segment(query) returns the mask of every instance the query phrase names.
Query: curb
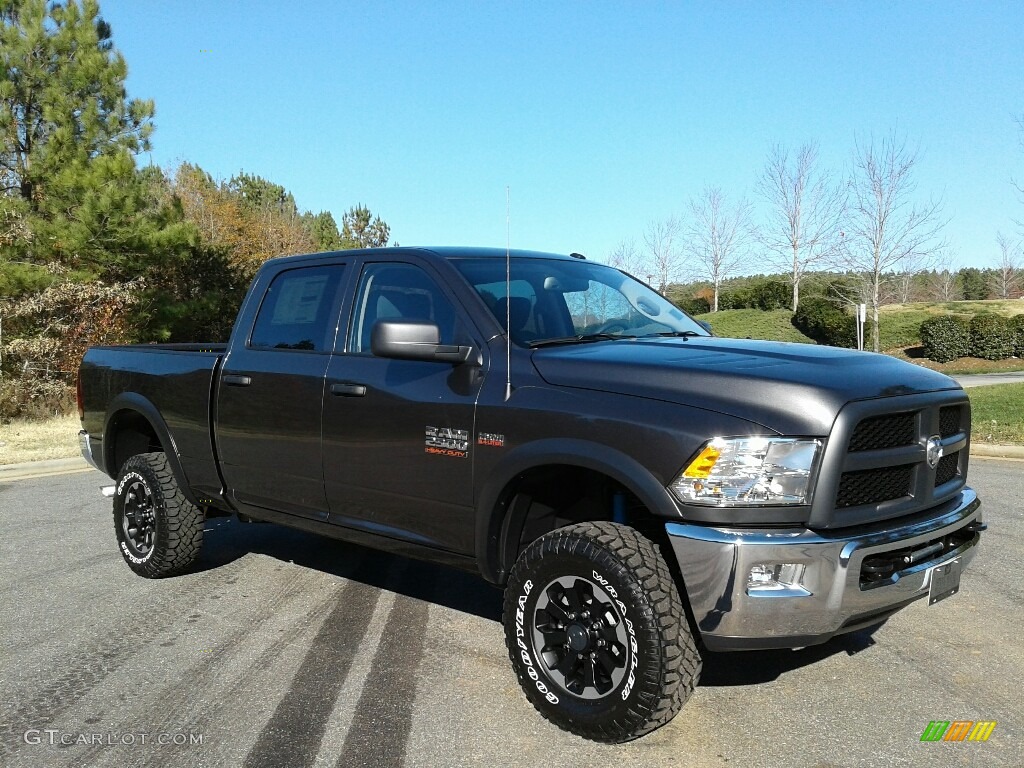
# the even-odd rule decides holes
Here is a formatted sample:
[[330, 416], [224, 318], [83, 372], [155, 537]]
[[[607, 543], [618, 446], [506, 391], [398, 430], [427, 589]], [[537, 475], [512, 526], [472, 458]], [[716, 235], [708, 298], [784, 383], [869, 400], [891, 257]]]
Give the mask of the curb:
[[1004, 445], [977, 443], [972, 443], [970, 447], [970, 454], [972, 458], [976, 457], [987, 458], [1002, 458], [1024, 460], [1024, 446], [1014, 445]]
[[48, 460], [6, 465], [0, 465], [0, 482], [6, 482], [27, 479], [38, 478], [93, 471], [93, 467], [80, 457], [74, 458]]

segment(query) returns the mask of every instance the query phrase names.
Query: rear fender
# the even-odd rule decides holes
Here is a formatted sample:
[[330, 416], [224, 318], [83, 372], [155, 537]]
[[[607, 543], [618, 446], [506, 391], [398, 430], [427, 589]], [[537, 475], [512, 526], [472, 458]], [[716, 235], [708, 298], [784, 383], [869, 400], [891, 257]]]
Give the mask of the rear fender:
[[193, 494], [179, 457], [176, 445], [166, 424], [155, 405], [143, 396], [136, 393], [122, 393], [113, 399], [108, 409], [104, 427], [102, 447], [103, 451], [102, 460], [104, 472], [109, 476], [116, 479], [120, 469], [116, 460], [116, 437], [119, 427], [119, 421], [123, 419], [126, 413], [138, 414], [146, 420], [155, 433], [166, 456], [178, 485], [185, 497], [193, 504], [199, 505]]

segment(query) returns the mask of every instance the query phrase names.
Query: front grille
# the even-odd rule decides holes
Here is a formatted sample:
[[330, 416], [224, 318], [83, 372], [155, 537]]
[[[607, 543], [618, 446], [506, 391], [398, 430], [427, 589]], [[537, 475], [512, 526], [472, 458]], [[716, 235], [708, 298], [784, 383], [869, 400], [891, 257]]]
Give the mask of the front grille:
[[936, 469], [936, 473], [934, 485], [936, 487], [943, 485], [956, 477], [958, 473], [959, 457], [959, 452], [941, 457]]
[[[811, 527], [838, 528], [862, 525], [916, 515], [954, 498], [965, 485], [964, 469], [970, 429], [969, 404], [961, 390], [891, 397], [851, 403], [840, 412], [827, 445], [809, 520]], [[938, 437], [944, 455], [933, 469], [927, 462], [929, 441]]]
[[849, 447], [850, 452], [877, 450], [910, 445], [915, 442], [917, 429], [915, 412], [887, 414], [862, 420], [857, 426], [850, 440]]
[[948, 406], [940, 409], [939, 425], [939, 435], [944, 438], [950, 437], [960, 432], [961, 418], [962, 407], [958, 406]]
[[905, 497], [911, 493], [911, 484], [913, 477], [913, 465], [901, 466], [842, 473], [836, 498], [836, 508], [845, 508], [879, 503]]

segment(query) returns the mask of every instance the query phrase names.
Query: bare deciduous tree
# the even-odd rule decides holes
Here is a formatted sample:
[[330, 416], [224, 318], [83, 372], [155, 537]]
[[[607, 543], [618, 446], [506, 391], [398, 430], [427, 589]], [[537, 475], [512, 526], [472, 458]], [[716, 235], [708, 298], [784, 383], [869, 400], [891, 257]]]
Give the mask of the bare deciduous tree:
[[817, 145], [813, 142], [802, 145], [792, 161], [788, 150], [778, 145], [772, 148], [757, 185], [758, 192], [770, 206], [769, 223], [760, 231], [759, 240], [772, 255], [772, 266], [788, 274], [792, 287], [792, 311], [798, 308], [800, 283], [806, 271], [813, 265], [829, 258], [835, 254], [845, 206], [845, 187], [835, 182], [829, 174], [818, 169]]
[[663, 293], [671, 281], [678, 278], [681, 265], [681, 257], [678, 243], [681, 227], [678, 219], [673, 216], [661, 222], [655, 221], [650, 222], [644, 235], [644, 240], [647, 248], [650, 268], [657, 281], [658, 290]]
[[935, 269], [939, 263], [939, 252], [930, 253], [912, 254], [901, 262], [895, 274], [889, 276], [886, 282], [890, 303], [906, 304], [915, 299], [914, 292], [915, 285], [919, 284], [918, 276]]
[[1020, 288], [1022, 283], [1022, 270], [1020, 262], [1021, 246], [1019, 241], [1014, 241], [998, 231], [996, 240], [999, 251], [999, 259], [990, 279], [990, 289], [997, 297], [1005, 299], [1013, 298]]
[[868, 144], [856, 143], [853, 160], [853, 176], [850, 182], [850, 202], [845, 233], [838, 260], [840, 268], [860, 276], [864, 283], [863, 295], [870, 306], [873, 323], [872, 334], [872, 349], [879, 352], [879, 309], [883, 281], [887, 273], [902, 271], [905, 265], [925, 258], [945, 247], [938, 237], [945, 221], [940, 219], [941, 205], [933, 201], [926, 204], [915, 203], [913, 197], [917, 187], [912, 175], [918, 155], [907, 148], [905, 140], [890, 134], [877, 143], [873, 138]]
[[[962, 299], [962, 288], [958, 270], [947, 267], [934, 272], [929, 282], [932, 297], [938, 301], [947, 302]], [[948, 251], [942, 260], [945, 264], [950, 265], [956, 261], [953, 251]]]
[[607, 263], [611, 266], [626, 272], [638, 278], [642, 279], [653, 273], [647, 271], [649, 267], [646, 260], [634, 240], [621, 240], [609, 255]]
[[745, 264], [749, 257], [748, 245], [752, 234], [751, 207], [748, 201], [741, 199], [733, 206], [729, 206], [720, 188], [708, 186], [700, 196], [690, 200], [690, 220], [686, 235], [686, 252], [692, 257], [694, 264], [702, 267], [703, 275], [713, 284], [712, 312], [718, 311], [720, 285], [723, 280], [736, 274]]

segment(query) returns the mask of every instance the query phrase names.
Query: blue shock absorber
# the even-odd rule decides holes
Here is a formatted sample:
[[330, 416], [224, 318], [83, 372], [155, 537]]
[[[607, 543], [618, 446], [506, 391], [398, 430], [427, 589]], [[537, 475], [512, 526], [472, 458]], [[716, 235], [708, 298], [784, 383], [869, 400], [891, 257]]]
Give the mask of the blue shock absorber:
[[617, 492], [613, 495], [612, 504], [612, 516], [613, 522], [621, 524], [626, 524], [627, 520], [625, 498], [624, 492]]

